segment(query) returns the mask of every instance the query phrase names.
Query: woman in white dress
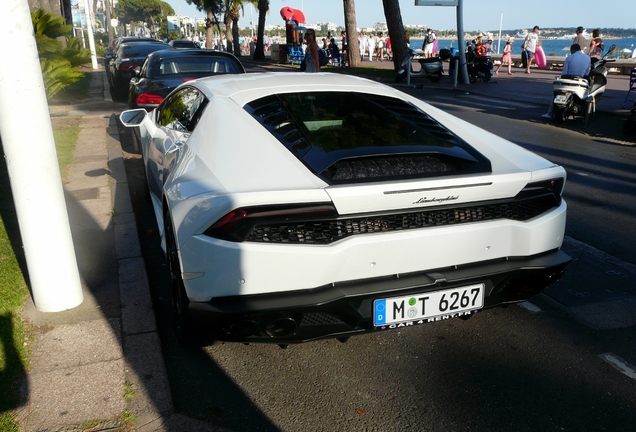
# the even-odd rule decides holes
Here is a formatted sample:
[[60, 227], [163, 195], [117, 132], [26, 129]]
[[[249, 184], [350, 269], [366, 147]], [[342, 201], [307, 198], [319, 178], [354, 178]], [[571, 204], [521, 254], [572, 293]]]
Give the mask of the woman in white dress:
[[368, 40], [368, 47], [369, 57], [369, 61], [373, 61], [373, 56], [375, 49], [376, 44], [376, 40], [373, 34], [370, 34]]
[[359, 46], [361, 61], [364, 59], [364, 55], [366, 51], [368, 43], [368, 40], [366, 36], [363, 32], [359, 32]]

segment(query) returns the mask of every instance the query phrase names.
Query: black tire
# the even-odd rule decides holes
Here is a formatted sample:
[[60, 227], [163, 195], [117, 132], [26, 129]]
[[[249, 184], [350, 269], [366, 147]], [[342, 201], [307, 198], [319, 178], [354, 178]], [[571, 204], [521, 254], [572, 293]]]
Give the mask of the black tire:
[[483, 82], [489, 82], [491, 78], [491, 77], [490, 73], [485, 74], [482, 78], [481, 78]]
[[477, 82], [477, 77], [478, 76], [470, 74], [472, 75], [469, 75], [469, 81], [472, 85], [473, 84]]
[[632, 114], [626, 121], [623, 126], [622, 131], [624, 134], [629, 135], [636, 135], [636, 114]]
[[174, 237], [171, 219], [168, 212], [164, 211], [164, 232], [166, 244], [166, 257], [171, 279], [171, 288], [174, 318], [174, 331], [179, 345], [186, 349], [195, 348], [202, 345], [198, 338], [188, 310], [189, 301], [183, 283], [176, 245], [176, 241]]
[[405, 74], [401, 73], [398, 73], [395, 78], [395, 82], [397, 83], [401, 83], [404, 79]]
[[594, 116], [594, 104], [589, 102], [586, 102], [584, 108], [585, 112], [584, 115], [584, 119], [585, 127], [588, 127]]
[[554, 119], [555, 119], [557, 123], [562, 124], [566, 122], [567, 118], [566, 113], [566, 109], [562, 108], [558, 109], [554, 109]]
[[430, 74], [429, 79], [433, 82], [438, 82], [441, 80], [442, 76], [442, 74], [440, 73], [436, 73], [431, 75]]

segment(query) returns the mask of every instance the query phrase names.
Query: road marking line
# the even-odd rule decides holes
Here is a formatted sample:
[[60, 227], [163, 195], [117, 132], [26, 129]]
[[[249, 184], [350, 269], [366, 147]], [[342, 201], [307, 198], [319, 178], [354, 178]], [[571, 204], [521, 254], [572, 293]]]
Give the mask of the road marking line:
[[541, 313], [542, 311], [539, 307], [527, 301], [523, 302], [517, 304], [528, 311], [532, 313]]
[[636, 380], [636, 368], [611, 352], [603, 354], [599, 355], [599, 357], [611, 365], [625, 375], [632, 379]]

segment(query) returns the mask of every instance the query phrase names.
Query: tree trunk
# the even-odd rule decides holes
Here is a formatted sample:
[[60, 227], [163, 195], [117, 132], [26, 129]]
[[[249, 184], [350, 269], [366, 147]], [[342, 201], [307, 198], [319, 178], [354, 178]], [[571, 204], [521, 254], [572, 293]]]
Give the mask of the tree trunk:
[[214, 36], [213, 29], [214, 31], [214, 23], [216, 19], [212, 8], [208, 8], [206, 12], [207, 12], [207, 16], [205, 21], [206, 31], [206, 38], [205, 49], [212, 49], [213, 40]]
[[394, 70], [399, 70], [401, 64], [408, 54], [406, 38], [398, 0], [382, 0], [386, 20], [389, 32], [394, 65]]
[[265, 59], [263, 38], [264, 40], [264, 32], [266, 17], [266, 15], [269, 9], [269, 0], [258, 0], [258, 7], [259, 13], [258, 20], [257, 39], [254, 56], [254, 60], [263, 60]]
[[239, 36], [239, 28], [238, 24], [239, 18], [238, 16], [232, 18], [232, 36], [234, 51], [234, 55], [240, 58], [241, 56], [241, 50]]
[[345, 27], [347, 38], [349, 65], [355, 67], [360, 65], [360, 52], [359, 48], [357, 28], [355, 8], [355, 0], [343, 0], [345, 21]]
[[226, 41], [226, 46], [225, 50], [228, 52], [233, 52], [232, 45], [232, 19], [228, 12], [224, 16], [225, 31]]

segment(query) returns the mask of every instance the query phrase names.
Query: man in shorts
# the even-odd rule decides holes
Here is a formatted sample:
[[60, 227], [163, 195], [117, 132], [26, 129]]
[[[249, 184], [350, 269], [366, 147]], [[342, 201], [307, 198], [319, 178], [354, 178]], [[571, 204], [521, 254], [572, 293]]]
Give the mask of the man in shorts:
[[526, 52], [527, 64], [525, 73], [530, 74], [530, 68], [535, 56], [535, 51], [538, 44], [540, 28], [538, 26], [534, 26], [533, 31], [528, 34], [525, 39], [522, 48]]

